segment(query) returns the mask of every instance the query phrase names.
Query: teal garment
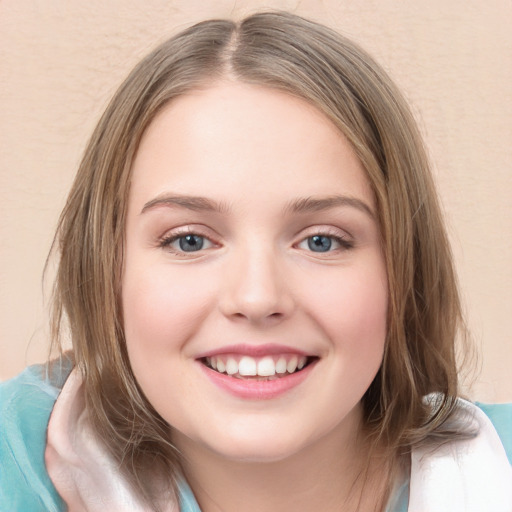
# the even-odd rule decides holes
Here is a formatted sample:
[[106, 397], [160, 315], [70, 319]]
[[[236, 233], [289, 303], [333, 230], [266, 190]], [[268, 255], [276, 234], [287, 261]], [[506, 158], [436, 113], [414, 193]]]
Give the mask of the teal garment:
[[409, 500], [409, 479], [398, 489], [396, 497], [392, 497], [391, 502], [387, 507], [386, 512], [407, 512], [408, 508]]
[[46, 442], [46, 429], [53, 406], [68, 373], [69, 369], [55, 367], [52, 375], [46, 374], [46, 366], [31, 366], [13, 379], [0, 384], [0, 503], [1, 511], [59, 512], [66, 508], [50, 480], [45, 468], [44, 457]]
[[[71, 369], [71, 362], [66, 359], [60, 364], [53, 364], [50, 371], [43, 365], [32, 366], [13, 379], [0, 384], [0, 511], [60, 512], [66, 508], [50, 480], [45, 468], [44, 455], [46, 444], [46, 431], [52, 408]], [[512, 465], [512, 404], [484, 404], [476, 404], [489, 417], [501, 438], [509, 459]], [[180, 482], [180, 504], [181, 512], [201, 512], [192, 491], [186, 482]], [[387, 512], [407, 512], [409, 489], [407, 482], [399, 489], [391, 507]]]
[[179, 482], [180, 502], [180, 512], [201, 512], [201, 511], [192, 491], [186, 481]]
[[[52, 409], [72, 366], [70, 359], [63, 359], [61, 364], [53, 364], [50, 372], [46, 365], [37, 365], [29, 367], [16, 377], [0, 384], [0, 512], [64, 512], [66, 507], [53, 485], [47, 473], [44, 460], [44, 454], [46, 446], [46, 431]], [[181, 512], [201, 512], [192, 491], [186, 482], [182, 481], [179, 485]]]

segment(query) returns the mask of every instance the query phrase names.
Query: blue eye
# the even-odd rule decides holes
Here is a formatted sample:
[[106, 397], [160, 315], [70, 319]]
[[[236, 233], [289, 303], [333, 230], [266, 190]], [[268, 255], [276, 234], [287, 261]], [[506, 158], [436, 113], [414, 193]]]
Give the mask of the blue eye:
[[333, 243], [332, 237], [325, 236], [321, 235], [316, 235], [307, 238], [307, 243], [308, 247], [311, 251], [318, 252], [325, 252], [329, 251], [332, 247]]
[[214, 247], [214, 243], [206, 237], [192, 233], [185, 233], [183, 234], [172, 235], [162, 239], [159, 244], [159, 246], [177, 255], [185, 253], [193, 253]]
[[203, 248], [205, 240], [202, 236], [192, 234], [181, 236], [176, 238], [175, 242], [178, 242], [179, 249], [184, 252], [192, 252], [201, 250]]
[[316, 253], [333, 253], [339, 251], [348, 250], [354, 248], [354, 243], [350, 240], [345, 238], [343, 235], [327, 234], [318, 233], [318, 234], [309, 236], [303, 239], [298, 245], [299, 248], [308, 251]]

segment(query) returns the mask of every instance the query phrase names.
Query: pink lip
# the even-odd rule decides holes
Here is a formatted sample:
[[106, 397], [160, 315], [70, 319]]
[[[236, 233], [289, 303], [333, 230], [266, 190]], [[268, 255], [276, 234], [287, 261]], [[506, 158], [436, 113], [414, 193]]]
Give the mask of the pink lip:
[[[273, 399], [296, 387], [304, 381], [310, 375], [313, 368], [316, 364], [315, 360], [303, 369], [292, 374], [273, 380], [265, 381], [238, 379], [215, 371], [199, 362], [201, 369], [210, 381], [223, 390], [238, 398], [256, 400], [262, 400]], [[233, 347], [230, 347], [231, 354]], [[286, 352], [290, 352], [289, 348]], [[242, 353], [247, 354], [247, 352]]]
[[268, 355], [293, 354], [300, 356], [311, 356], [313, 355], [297, 349], [283, 345], [275, 344], [264, 344], [260, 345], [248, 344], [237, 344], [235, 345], [227, 345], [220, 348], [202, 353], [196, 356], [196, 359], [200, 359], [208, 357], [212, 357], [225, 354], [236, 354], [245, 355], [253, 357], [262, 357]]

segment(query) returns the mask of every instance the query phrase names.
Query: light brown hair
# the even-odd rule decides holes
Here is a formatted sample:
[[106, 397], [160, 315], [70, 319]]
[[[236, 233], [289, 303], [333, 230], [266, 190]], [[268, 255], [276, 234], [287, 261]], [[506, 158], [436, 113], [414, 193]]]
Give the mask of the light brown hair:
[[[174, 482], [179, 471], [179, 456], [171, 444], [168, 426], [148, 402], [133, 377], [124, 341], [120, 296], [125, 220], [131, 168], [141, 137], [153, 118], [169, 101], [194, 89], [207, 86], [224, 77], [277, 89], [307, 100], [326, 115], [350, 141], [365, 168], [376, 199], [389, 285], [388, 333], [382, 367], [363, 399], [366, 429], [370, 437], [396, 454], [435, 437], [446, 438], [458, 434], [448, 421], [458, 392], [454, 340], [463, 323], [451, 253], [421, 137], [406, 102], [382, 68], [358, 46], [323, 26], [285, 13], [260, 13], [237, 23], [230, 21], [208, 21], [193, 26], [161, 45], [137, 66], [118, 90], [100, 121], [88, 145], [59, 224], [56, 241], [60, 257], [54, 300], [53, 334], [56, 344], [65, 319], [70, 331], [76, 365], [83, 374], [87, 407], [95, 428], [144, 497], [152, 499], [147, 468], [155, 467], [168, 472]], [[427, 406], [423, 397], [438, 392], [436, 407]]]

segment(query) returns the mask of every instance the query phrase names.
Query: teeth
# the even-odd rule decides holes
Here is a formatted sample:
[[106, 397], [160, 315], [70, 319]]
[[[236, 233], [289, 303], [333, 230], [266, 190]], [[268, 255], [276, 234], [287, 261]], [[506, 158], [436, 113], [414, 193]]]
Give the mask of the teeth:
[[257, 373], [257, 366], [256, 362], [254, 358], [247, 356], [241, 358], [239, 365], [239, 369], [238, 371], [240, 375], [245, 376], [255, 376]]
[[272, 376], [276, 374], [276, 369], [274, 361], [272, 357], [268, 356], [260, 360], [257, 364], [257, 374], [260, 376]]
[[234, 359], [230, 357], [230, 358], [227, 359], [226, 366], [226, 373], [229, 375], [233, 375], [237, 373], [238, 373], [238, 364], [235, 359]]
[[217, 368], [216, 368], [218, 372], [223, 373], [226, 371], [226, 366], [224, 362], [219, 358], [217, 361]]
[[296, 371], [297, 367], [298, 360], [297, 356], [293, 356], [287, 364], [287, 369], [288, 373], [292, 373]]
[[225, 359], [218, 357], [210, 357], [206, 358], [206, 364], [220, 373], [226, 373], [231, 376], [248, 377], [256, 376], [263, 377], [267, 377], [271, 380], [278, 378], [278, 375], [291, 374], [303, 368], [307, 362], [307, 356], [287, 356], [290, 357], [280, 356], [276, 361], [274, 357], [268, 356], [258, 359], [248, 356], [242, 356], [238, 362], [236, 357], [230, 356]]
[[285, 358], [284, 357], [280, 357], [277, 362], [275, 366], [275, 369], [276, 373], [281, 374], [282, 374], [286, 373], [287, 369], [287, 363]]

